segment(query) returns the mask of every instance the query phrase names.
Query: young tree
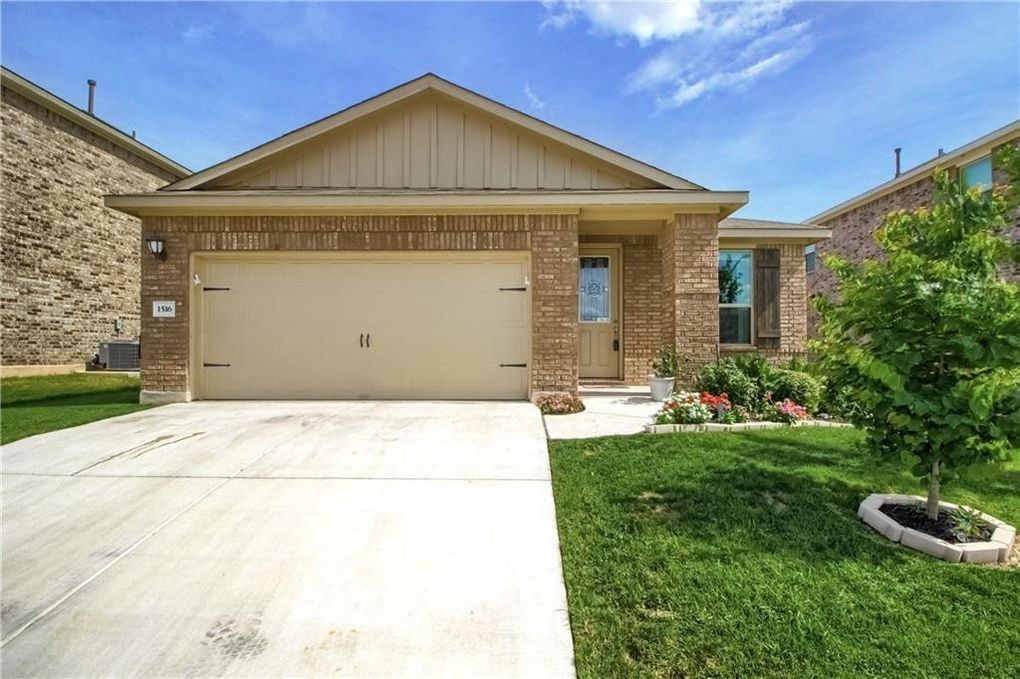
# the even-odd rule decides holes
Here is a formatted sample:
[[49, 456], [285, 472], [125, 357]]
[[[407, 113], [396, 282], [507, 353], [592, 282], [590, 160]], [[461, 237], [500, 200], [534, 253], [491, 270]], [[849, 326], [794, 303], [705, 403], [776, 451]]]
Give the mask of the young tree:
[[847, 389], [850, 398], [861, 407], [854, 423], [865, 430], [869, 447], [880, 454], [900, 457], [928, 487], [927, 516], [937, 518], [940, 484], [972, 465], [1000, 461], [1014, 454], [1020, 442], [1020, 288], [1001, 279], [996, 269], [1006, 261], [1020, 262], [1020, 247], [997, 234], [1013, 220], [1020, 193], [1020, 151], [1009, 146], [996, 157], [1012, 180], [987, 192], [976, 187], [966, 191], [941, 170], [935, 176], [937, 191], [934, 206], [890, 213], [875, 236], [886, 257], [857, 266], [833, 255], [824, 259], [838, 280], [839, 300], [817, 299], [815, 304], [822, 317], [821, 338], [812, 344], [831, 380]]

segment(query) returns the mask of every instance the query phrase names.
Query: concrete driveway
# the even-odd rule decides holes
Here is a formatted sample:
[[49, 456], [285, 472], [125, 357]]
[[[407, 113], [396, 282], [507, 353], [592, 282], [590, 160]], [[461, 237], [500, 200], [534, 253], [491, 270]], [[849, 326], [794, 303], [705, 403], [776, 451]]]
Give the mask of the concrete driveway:
[[573, 659], [543, 426], [536, 408], [524, 403], [346, 402], [202, 403], [168, 406], [18, 441], [3, 448], [2, 657], [4, 676], [270, 676], [573, 677]]

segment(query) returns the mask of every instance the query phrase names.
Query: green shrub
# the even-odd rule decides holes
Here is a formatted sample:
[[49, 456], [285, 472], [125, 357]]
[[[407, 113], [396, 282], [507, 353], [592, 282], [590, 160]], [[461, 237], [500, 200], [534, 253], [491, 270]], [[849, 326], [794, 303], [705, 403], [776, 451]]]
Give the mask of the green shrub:
[[788, 369], [779, 369], [774, 371], [772, 394], [772, 399], [777, 402], [787, 399], [805, 407], [810, 412], [816, 412], [821, 400], [823, 385], [821, 381], [806, 373]]
[[776, 368], [759, 354], [752, 353], [737, 356], [732, 359], [735, 365], [748, 377], [753, 381], [756, 386], [759, 400], [763, 400], [767, 394], [775, 390], [776, 382]]
[[696, 388], [700, 391], [706, 391], [712, 394], [727, 394], [732, 404], [757, 409], [762, 394], [754, 380], [747, 376], [732, 358], [723, 358], [718, 361], [707, 364], [701, 368], [696, 383]]

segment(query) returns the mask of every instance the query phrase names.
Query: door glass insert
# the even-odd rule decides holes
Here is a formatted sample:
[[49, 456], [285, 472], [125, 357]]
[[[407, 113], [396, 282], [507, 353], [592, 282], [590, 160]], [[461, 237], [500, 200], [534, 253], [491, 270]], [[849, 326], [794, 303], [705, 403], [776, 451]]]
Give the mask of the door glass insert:
[[597, 323], [610, 321], [611, 296], [610, 271], [610, 258], [606, 256], [589, 256], [580, 258], [579, 281], [579, 322]]

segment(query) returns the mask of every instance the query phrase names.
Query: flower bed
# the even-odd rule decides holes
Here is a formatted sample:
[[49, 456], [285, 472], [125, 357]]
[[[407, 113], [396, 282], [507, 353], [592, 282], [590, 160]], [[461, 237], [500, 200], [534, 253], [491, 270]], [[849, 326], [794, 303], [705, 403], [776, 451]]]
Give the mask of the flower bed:
[[666, 433], [696, 431], [708, 431], [717, 432], [772, 428], [797, 425], [844, 427], [851, 425], [823, 420], [811, 419], [808, 409], [787, 398], [780, 401], [767, 400], [757, 411], [738, 405], [733, 405], [726, 393], [714, 394], [706, 391], [698, 392], [680, 391], [665, 401], [662, 408], [654, 417], [654, 423], [645, 426], [645, 431], [653, 433]]

